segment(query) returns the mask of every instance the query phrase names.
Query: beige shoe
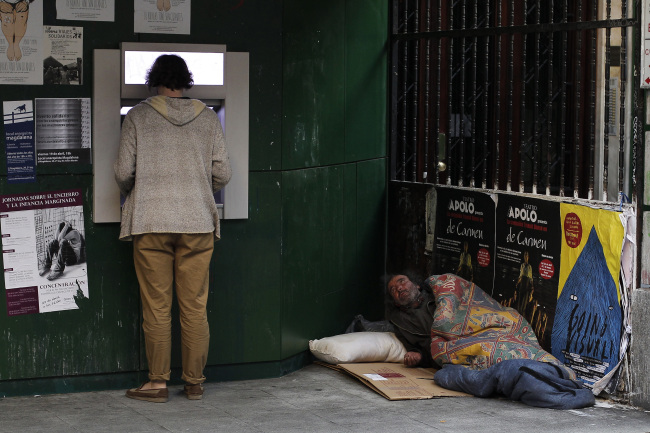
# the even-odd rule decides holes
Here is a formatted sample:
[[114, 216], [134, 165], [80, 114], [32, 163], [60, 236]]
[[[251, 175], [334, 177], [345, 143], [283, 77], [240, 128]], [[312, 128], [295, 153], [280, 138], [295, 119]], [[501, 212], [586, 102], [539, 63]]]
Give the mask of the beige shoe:
[[200, 384], [186, 384], [184, 387], [184, 393], [190, 401], [191, 400], [201, 400], [204, 392], [203, 386]]
[[163, 403], [168, 401], [168, 388], [142, 390], [142, 384], [139, 388], [130, 389], [126, 391], [126, 396], [130, 398], [140, 400], [157, 403]]

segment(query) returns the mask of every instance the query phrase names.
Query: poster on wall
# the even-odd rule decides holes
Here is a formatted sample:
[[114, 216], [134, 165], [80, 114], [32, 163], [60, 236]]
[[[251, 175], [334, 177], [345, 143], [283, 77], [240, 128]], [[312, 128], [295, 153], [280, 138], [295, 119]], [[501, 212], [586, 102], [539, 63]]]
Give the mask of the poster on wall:
[[0, 84], [32, 84], [39, 85], [43, 83], [42, 65], [43, 61], [42, 47], [43, 43], [43, 1], [35, 1], [3, 0], [0, 4], [0, 16], [2, 31], [0, 35]]
[[44, 31], [44, 53], [43, 72], [44, 76], [43, 80], [44, 84], [51, 84], [78, 85], [82, 84], [83, 48], [83, 28], [79, 27], [45, 26]]
[[115, 21], [115, 0], [56, 0], [56, 18], [60, 20], [98, 21]]
[[500, 304], [516, 309], [531, 324], [541, 346], [549, 352], [558, 290], [561, 246], [560, 241], [560, 203], [556, 202], [515, 195], [499, 194], [496, 209], [496, 248], [495, 281], [493, 296]]
[[562, 362], [573, 368], [585, 386], [591, 387], [618, 365], [623, 324], [623, 313], [619, 283], [622, 247], [625, 236], [625, 230], [620, 218], [620, 212], [562, 203], [560, 207], [561, 235], [561, 259], [558, 296], [552, 335], [552, 354]]
[[453, 273], [467, 280], [475, 283], [487, 293], [492, 293], [494, 274], [494, 250], [495, 202], [490, 194], [450, 188], [437, 188], [435, 233], [434, 238], [434, 256], [432, 269], [434, 274]]
[[36, 98], [35, 103], [35, 141], [38, 164], [57, 163], [91, 163], [91, 104], [89, 98]]
[[134, 33], [154, 33], [177, 34], [190, 34], [191, 0], [134, 0]]
[[33, 104], [31, 100], [24, 100], [22, 101], [3, 101], [3, 120], [5, 136], [7, 171], [7, 182], [11, 184], [14, 183], [23, 183], [34, 182], [36, 179], [36, 172], [35, 168], [36, 162], [35, 155], [34, 132], [34, 119]]
[[82, 308], [88, 301], [88, 287], [83, 207], [81, 190], [61, 190], [26, 194], [6, 195], [0, 196], [0, 230], [2, 234], [2, 251], [7, 310], [9, 316], [42, 313]]

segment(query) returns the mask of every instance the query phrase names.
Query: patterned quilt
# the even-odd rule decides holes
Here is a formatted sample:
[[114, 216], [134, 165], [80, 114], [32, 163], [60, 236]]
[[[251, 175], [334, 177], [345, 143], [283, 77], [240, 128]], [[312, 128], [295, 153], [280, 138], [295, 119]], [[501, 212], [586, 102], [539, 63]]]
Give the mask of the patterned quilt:
[[[476, 285], [452, 274], [428, 277], [426, 284], [432, 289], [436, 302], [436, 309], [431, 331], [432, 340], [431, 345], [432, 358], [438, 365], [453, 364], [467, 366], [471, 369], [482, 370], [502, 361], [512, 359], [528, 359], [562, 365], [555, 357], [541, 348], [532, 328], [524, 318], [514, 309], [502, 306]], [[571, 373], [575, 377], [575, 373], [570, 369], [564, 368]]]

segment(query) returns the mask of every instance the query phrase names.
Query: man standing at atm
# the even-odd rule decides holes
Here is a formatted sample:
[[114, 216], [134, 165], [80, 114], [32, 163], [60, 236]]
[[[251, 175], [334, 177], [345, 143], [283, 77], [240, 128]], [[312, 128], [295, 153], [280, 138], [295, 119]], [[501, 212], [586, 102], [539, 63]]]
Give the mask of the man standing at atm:
[[150, 381], [126, 392], [127, 397], [153, 402], [166, 402], [168, 398], [167, 382], [170, 378], [171, 350], [171, 308], [174, 288], [180, 311], [182, 358], [182, 378], [186, 383], [183, 391], [189, 399], [201, 399], [203, 394], [204, 370], [207, 361], [209, 336], [206, 308], [209, 288], [209, 268], [215, 241], [220, 238], [219, 217], [213, 194], [223, 188], [231, 178], [231, 171], [222, 128], [216, 113], [200, 101], [183, 97], [183, 90], [193, 87], [192, 75], [183, 59], [175, 55], [163, 55], [158, 57], [147, 74], [146, 82], [149, 88], [156, 88], [157, 96], [150, 97], [129, 111], [123, 122], [118, 157], [114, 165], [116, 181], [125, 200], [122, 210], [120, 240], [133, 241], [135, 270], [139, 281], [143, 312], [143, 326]]

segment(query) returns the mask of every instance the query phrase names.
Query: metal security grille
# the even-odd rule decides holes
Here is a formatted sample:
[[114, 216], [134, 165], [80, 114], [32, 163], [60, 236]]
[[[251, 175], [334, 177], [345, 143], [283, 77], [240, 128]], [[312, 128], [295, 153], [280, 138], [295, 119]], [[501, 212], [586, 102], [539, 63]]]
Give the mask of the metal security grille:
[[633, 191], [632, 163], [638, 143], [632, 127], [637, 118], [634, 101], [638, 98], [638, 85], [632, 82], [631, 60], [632, 34], [638, 34], [638, 23], [629, 1], [587, 0], [392, 0], [391, 163], [392, 179], [556, 196], [617, 201], [619, 192]]

